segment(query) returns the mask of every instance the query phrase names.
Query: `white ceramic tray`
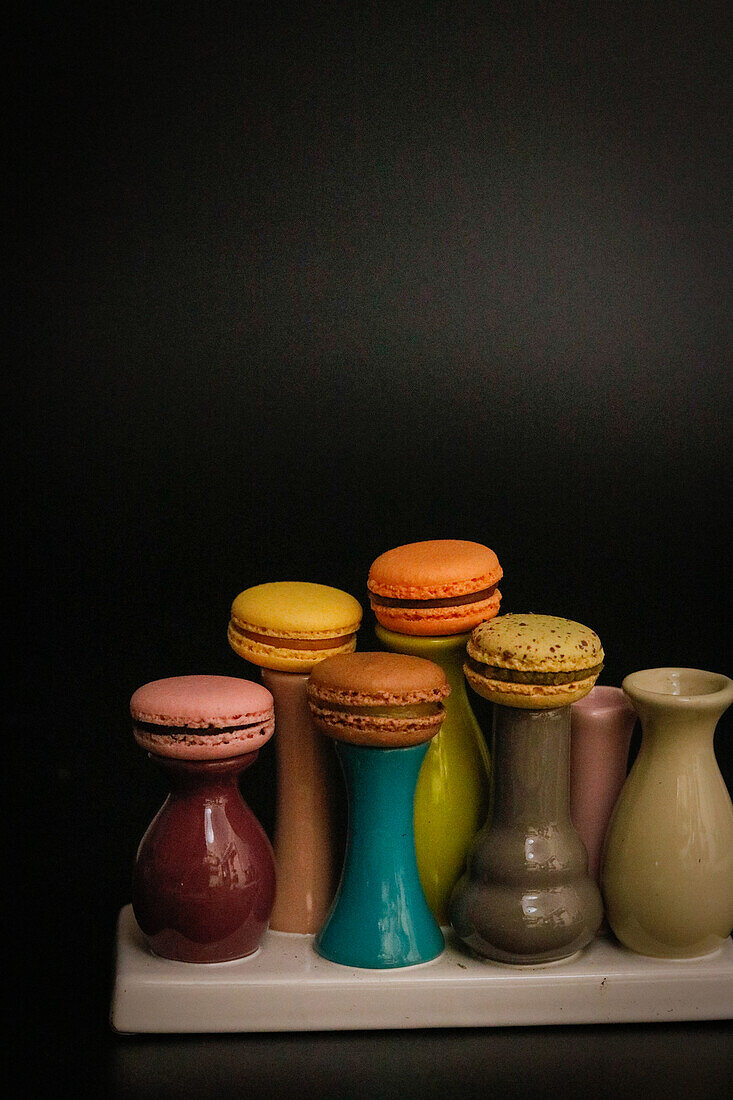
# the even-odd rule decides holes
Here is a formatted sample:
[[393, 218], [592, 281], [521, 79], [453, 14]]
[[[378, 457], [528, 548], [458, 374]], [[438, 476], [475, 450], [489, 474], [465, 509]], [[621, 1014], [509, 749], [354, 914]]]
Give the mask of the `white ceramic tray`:
[[268, 932], [258, 953], [244, 960], [220, 964], [198, 965], [170, 962], [149, 953], [129, 905], [122, 909], [118, 921], [116, 970], [110, 1017], [113, 1029], [123, 1033], [186, 1033], [339, 1030], [563, 1024], [727, 1019], [733, 1017], [733, 942], [729, 939], [718, 953], [698, 960], [668, 961], [633, 955], [610, 938], [600, 937], [571, 961], [540, 967], [510, 967], [465, 956], [447, 934], [447, 948], [437, 960], [414, 967], [390, 971], [358, 970], [330, 963], [314, 953], [313, 936]]

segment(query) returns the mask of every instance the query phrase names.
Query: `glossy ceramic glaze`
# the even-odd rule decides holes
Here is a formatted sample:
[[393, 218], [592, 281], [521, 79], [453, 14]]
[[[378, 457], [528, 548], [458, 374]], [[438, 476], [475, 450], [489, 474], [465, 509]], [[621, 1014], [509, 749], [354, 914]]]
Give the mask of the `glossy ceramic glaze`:
[[343, 870], [333, 907], [323, 928], [315, 941], [316, 951], [329, 960], [352, 967], [384, 969], [410, 966], [436, 958], [444, 948], [443, 936], [427, 905], [418, 875], [413, 834], [413, 799], [418, 774], [428, 748], [427, 742], [410, 748], [386, 749], [336, 742], [336, 750], [344, 771], [349, 801], [349, 826]]
[[182, 962], [205, 963], [222, 962], [247, 956], [257, 950], [268, 923], [275, 892], [275, 870], [271, 846], [261, 826], [243, 800], [237, 782], [238, 775], [257, 758], [256, 752], [216, 762], [183, 761], [150, 756], [166, 771], [172, 791], [140, 842], [133, 874], [133, 908], [139, 926], [155, 954]]
[[612, 811], [626, 778], [630, 739], [637, 716], [628, 698], [621, 688], [610, 686], [597, 686], [586, 696], [571, 706], [570, 810], [572, 821], [587, 850], [589, 874], [599, 881], [600, 860], [605, 834]]
[[537, 965], [570, 957], [592, 940], [602, 921], [602, 905], [599, 890], [587, 871], [587, 854], [569, 816], [570, 707], [539, 711], [494, 705], [492, 746], [493, 776], [492, 802], [488, 820], [473, 843], [466, 871], [453, 891], [450, 908], [452, 925], [460, 939], [475, 953], [500, 962]]
[[274, 844], [277, 879], [276, 899], [270, 922], [272, 930], [313, 934], [321, 928], [334, 896], [343, 846], [338, 833], [336, 803], [341, 781], [332, 743], [313, 726], [307, 703], [306, 686], [308, 675], [263, 669], [261, 678], [275, 700], [277, 784]]
[[609, 924], [620, 941], [638, 953], [669, 958], [692, 958], [717, 950], [733, 929], [733, 807], [713, 753], [715, 724], [733, 700], [733, 681], [726, 676], [694, 669], [662, 668], [640, 671], [625, 678], [622, 686], [639, 714], [642, 726], [642, 744], [613, 812], [606, 839], [601, 878]]
[[486, 819], [489, 797], [489, 756], [484, 737], [469, 703], [462, 668], [468, 634], [439, 637], [416, 637], [398, 634], [378, 625], [374, 630], [386, 649], [428, 659], [442, 666], [450, 685], [451, 693], [444, 703], [446, 713], [440, 732], [431, 742], [418, 779], [414, 811], [415, 842], [420, 878], [429, 907], [440, 924], [448, 924], [448, 903], [453, 887], [465, 868], [466, 859], [471, 843]]

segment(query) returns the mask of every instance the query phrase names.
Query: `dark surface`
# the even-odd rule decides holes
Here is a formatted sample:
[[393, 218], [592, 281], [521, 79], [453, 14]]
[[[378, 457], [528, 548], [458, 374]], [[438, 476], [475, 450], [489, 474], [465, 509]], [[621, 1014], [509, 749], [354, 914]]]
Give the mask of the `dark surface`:
[[[599, 631], [608, 656], [601, 682], [616, 684], [634, 669], [674, 663], [730, 672], [730, 370], [728, 5], [444, 5], [348, 9], [336, 4], [274, 15], [266, 4], [171, 7], [170, 13], [85, 4], [28, 11], [14, 23], [9, 159], [18, 188], [6, 211], [11, 377], [3, 413], [11, 445], [4, 524], [12, 537], [9, 731], [11, 788], [5, 841], [13, 863], [9, 943], [26, 976], [11, 1000], [24, 1073], [43, 1072], [54, 1089], [95, 1079], [104, 1095], [452, 1095], [721, 1095], [732, 1070], [730, 1034], [722, 1024], [398, 1034], [119, 1040], [106, 1031], [115, 914], [128, 899], [134, 849], [165, 793], [162, 779], [134, 746], [126, 710], [132, 690], [152, 678], [191, 672], [256, 675], [229, 651], [224, 632], [231, 598], [254, 582], [291, 578], [335, 584], [364, 600], [367, 567], [383, 549], [420, 538], [463, 537], [490, 544], [505, 567], [504, 608], [574, 617]], [[272, 825], [273, 745], [244, 778], [245, 796], [269, 829]], [[717, 756], [730, 787], [733, 765], [730, 713], [716, 735]], [[374, 645], [369, 612], [360, 648]]]

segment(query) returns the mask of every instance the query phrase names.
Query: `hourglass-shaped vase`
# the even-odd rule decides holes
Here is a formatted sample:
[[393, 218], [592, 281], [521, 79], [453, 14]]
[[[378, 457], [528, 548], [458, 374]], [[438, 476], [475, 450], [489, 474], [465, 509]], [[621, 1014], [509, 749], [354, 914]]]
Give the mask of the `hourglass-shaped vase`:
[[263, 829], [243, 799], [238, 786], [238, 775], [256, 760], [259, 748], [273, 733], [272, 696], [260, 685], [229, 677], [189, 676], [156, 681], [139, 689], [130, 700], [136, 740], [167, 773], [171, 792], [140, 842], [133, 873], [133, 912], [153, 953], [182, 962], [217, 963], [244, 957], [256, 951], [267, 927], [275, 892], [275, 870], [272, 850]]
[[428, 748], [427, 744], [387, 750], [336, 742], [336, 751], [344, 771], [349, 803], [349, 828], [343, 872], [332, 910], [315, 942], [316, 950], [326, 958], [349, 966], [372, 968], [405, 967], [430, 960], [442, 952], [444, 945], [442, 934], [427, 905], [418, 876], [412, 828], [413, 797], [418, 773]]
[[450, 695], [445, 701], [445, 717], [439, 734], [431, 741], [417, 781], [414, 811], [415, 842], [420, 879], [430, 908], [440, 924], [448, 924], [448, 903], [452, 889], [463, 872], [471, 843], [486, 819], [489, 799], [489, 755], [484, 737], [469, 702], [462, 667], [469, 633], [442, 637], [419, 637], [400, 634], [377, 624], [375, 631], [381, 643], [390, 651], [421, 657], [433, 661], [443, 669], [451, 689]]
[[671, 958], [692, 958], [717, 951], [733, 929], [733, 807], [714, 755], [713, 738], [717, 722], [733, 700], [733, 681], [726, 676], [695, 669], [661, 668], [640, 671], [627, 676], [622, 685], [640, 716], [642, 727], [641, 747], [615, 807], [607, 833], [600, 877], [608, 921], [616, 937], [627, 947], [642, 954]]
[[349, 821], [343, 872], [331, 910], [315, 941], [316, 950], [327, 959], [347, 966], [380, 969], [409, 966], [434, 959], [444, 948], [443, 936], [425, 900], [418, 873], [413, 832], [414, 787], [431, 738], [438, 731], [443, 717], [442, 701], [449, 689], [441, 669], [431, 662], [391, 653], [356, 653], [330, 659], [315, 667], [308, 684], [309, 702], [317, 726], [334, 739], [347, 786]]

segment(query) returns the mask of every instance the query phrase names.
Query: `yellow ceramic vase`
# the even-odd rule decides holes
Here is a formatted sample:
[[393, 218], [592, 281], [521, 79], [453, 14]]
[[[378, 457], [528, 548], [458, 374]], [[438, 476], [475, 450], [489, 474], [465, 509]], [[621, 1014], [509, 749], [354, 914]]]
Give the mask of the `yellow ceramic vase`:
[[453, 887], [464, 870], [468, 851], [476, 834], [487, 818], [489, 794], [489, 755], [483, 735], [469, 703], [462, 667], [469, 633], [440, 637], [419, 637], [400, 634], [376, 625], [376, 634], [386, 649], [431, 660], [444, 668], [452, 692], [445, 702], [446, 715], [439, 734], [432, 740], [419, 774], [415, 795], [414, 814], [415, 843], [419, 876], [429, 906], [439, 925], [449, 924], [448, 904]]
[[617, 938], [631, 950], [646, 955], [670, 958], [691, 958], [711, 953], [721, 947], [733, 927], [733, 806], [714, 756], [713, 737], [717, 721], [733, 700], [733, 682], [728, 677], [695, 669], [665, 668], [640, 671], [627, 677], [622, 686], [640, 716], [643, 736], [640, 750], [614, 809], [606, 836], [601, 881], [608, 922]]

